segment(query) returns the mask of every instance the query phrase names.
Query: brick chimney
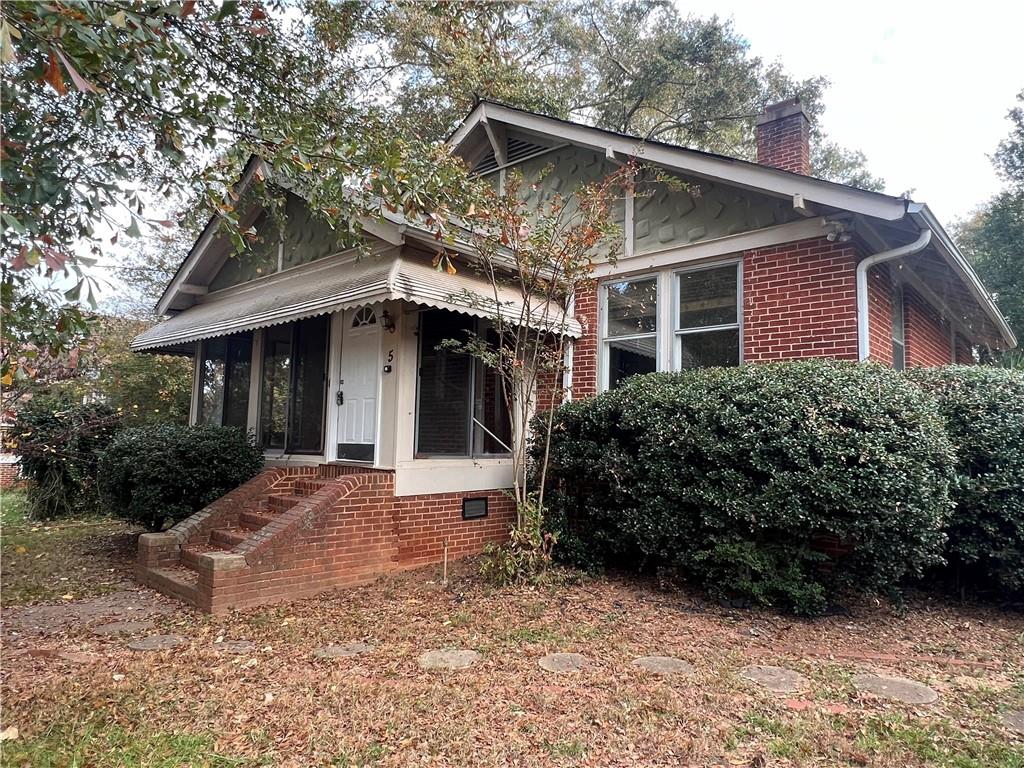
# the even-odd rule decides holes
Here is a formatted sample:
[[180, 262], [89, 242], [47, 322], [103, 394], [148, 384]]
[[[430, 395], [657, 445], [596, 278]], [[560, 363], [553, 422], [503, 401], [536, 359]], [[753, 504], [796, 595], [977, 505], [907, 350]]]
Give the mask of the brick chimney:
[[805, 175], [810, 175], [809, 122], [798, 97], [785, 100], [766, 107], [764, 111], [756, 120], [757, 163]]

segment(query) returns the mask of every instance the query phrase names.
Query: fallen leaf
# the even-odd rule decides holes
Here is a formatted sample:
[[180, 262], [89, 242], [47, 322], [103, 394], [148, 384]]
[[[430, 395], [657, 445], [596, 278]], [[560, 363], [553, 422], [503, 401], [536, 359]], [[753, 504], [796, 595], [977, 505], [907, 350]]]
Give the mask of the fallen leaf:
[[0, 741], [4, 741], [15, 740], [19, 738], [19, 729], [15, 726], [10, 726], [0, 731]]

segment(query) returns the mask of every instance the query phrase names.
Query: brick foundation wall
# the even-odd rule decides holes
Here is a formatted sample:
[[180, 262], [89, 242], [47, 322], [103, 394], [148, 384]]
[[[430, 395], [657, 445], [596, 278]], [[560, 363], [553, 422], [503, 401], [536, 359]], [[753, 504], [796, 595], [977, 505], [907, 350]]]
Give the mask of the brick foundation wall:
[[0, 464], [0, 489], [7, 490], [22, 486], [24, 482], [20, 476], [20, 465], [15, 462], [10, 463], [5, 461]]
[[904, 286], [904, 307], [907, 361], [907, 366], [935, 366], [949, 364], [952, 360], [952, 354], [949, 327], [931, 305], [911, 287]]
[[[507, 539], [509, 528], [515, 521], [515, 503], [507, 494], [496, 490], [491, 491], [435, 494], [394, 498], [393, 508], [398, 542], [397, 559], [401, 567], [412, 567], [442, 561], [446, 540], [450, 559], [480, 552], [488, 542], [501, 542]], [[467, 521], [462, 519], [463, 498], [488, 498], [488, 517]]]
[[812, 357], [826, 357], [857, 360], [857, 339], [855, 268], [858, 254], [851, 244], [831, 243], [825, 237], [743, 252], [743, 351], [744, 363]]

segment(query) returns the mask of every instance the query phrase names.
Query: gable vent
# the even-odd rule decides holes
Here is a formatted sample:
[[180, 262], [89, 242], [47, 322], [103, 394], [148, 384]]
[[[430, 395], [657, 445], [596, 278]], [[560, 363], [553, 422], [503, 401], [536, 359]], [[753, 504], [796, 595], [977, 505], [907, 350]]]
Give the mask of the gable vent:
[[[519, 138], [509, 137], [506, 141], [506, 155], [509, 164], [514, 164], [536, 153], [550, 148], [544, 145], [536, 144]], [[498, 168], [498, 163], [493, 150], [482, 157], [474, 167], [473, 172], [477, 174], [486, 174]]]

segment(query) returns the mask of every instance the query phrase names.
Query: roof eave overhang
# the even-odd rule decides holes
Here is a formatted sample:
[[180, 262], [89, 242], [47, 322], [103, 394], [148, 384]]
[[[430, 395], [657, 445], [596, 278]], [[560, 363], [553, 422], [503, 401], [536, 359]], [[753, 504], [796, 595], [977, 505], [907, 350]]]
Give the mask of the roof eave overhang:
[[[155, 315], [164, 317], [172, 310], [171, 306], [184, 284], [188, 283], [191, 274], [213, 242], [219, 229], [220, 219], [216, 215], [211, 217], [193, 246], [163, 293], [155, 308]], [[258, 172], [263, 168], [263, 161], [253, 154], [249, 159], [243, 169], [242, 175], [233, 190], [240, 196], [246, 191]]]
[[961, 278], [987, 317], [997, 329], [1007, 349], [1017, 346], [1016, 337], [1006, 320], [969, 262], [953, 241], [926, 204], [910, 202], [908, 208], [908, 215], [918, 226], [931, 230], [933, 234], [933, 242], [940, 255]]
[[490, 102], [481, 102], [472, 110], [463, 123], [447, 140], [456, 150], [481, 123], [488, 121], [502, 122], [521, 130], [550, 136], [606, 154], [611, 152], [638, 158], [677, 172], [718, 181], [787, 199], [800, 195], [807, 201], [889, 221], [902, 219], [907, 211], [907, 200], [789, 172], [745, 161], [640, 139], [519, 110]]

